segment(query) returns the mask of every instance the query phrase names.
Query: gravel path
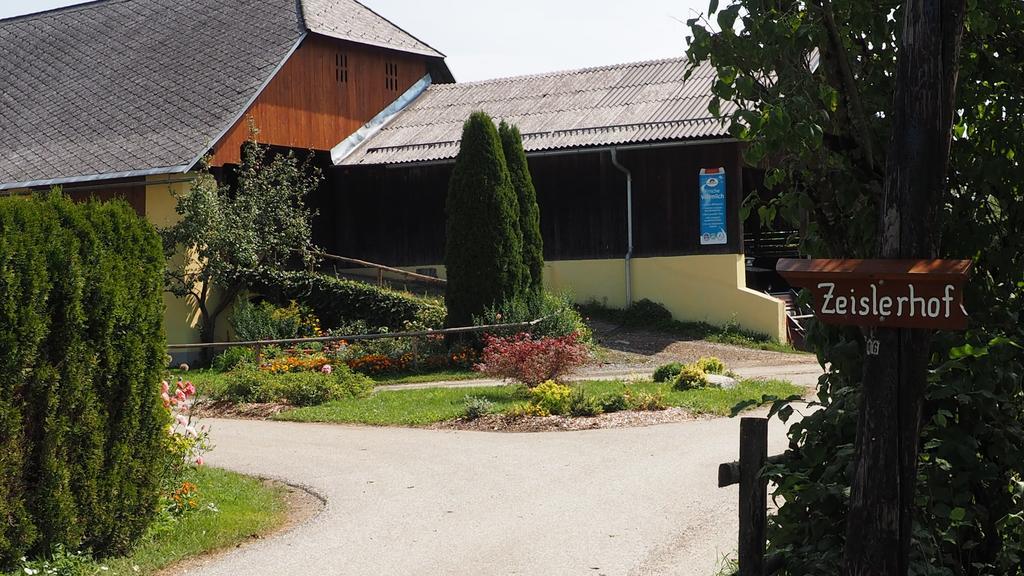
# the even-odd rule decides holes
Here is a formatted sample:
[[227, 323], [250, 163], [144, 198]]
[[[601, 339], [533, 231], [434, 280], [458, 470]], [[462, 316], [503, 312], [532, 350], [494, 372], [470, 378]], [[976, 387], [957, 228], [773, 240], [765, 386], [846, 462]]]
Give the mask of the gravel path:
[[[288, 532], [194, 564], [181, 573], [208, 576], [240, 576], [278, 574], [355, 575], [630, 575], [712, 575], [721, 556], [735, 551], [737, 487], [716, 488], [717, 464], [738, 457], [738, 419], [714, 419], [636, 428], [529, 434], [446, 431], [211, 419], [215, 449], [207, 460], [212, 465], [306, 486], [326, 498], [326, 509], [312, 520]], [[785, 448], [784, 424], [771, 422], [770, 452]]]

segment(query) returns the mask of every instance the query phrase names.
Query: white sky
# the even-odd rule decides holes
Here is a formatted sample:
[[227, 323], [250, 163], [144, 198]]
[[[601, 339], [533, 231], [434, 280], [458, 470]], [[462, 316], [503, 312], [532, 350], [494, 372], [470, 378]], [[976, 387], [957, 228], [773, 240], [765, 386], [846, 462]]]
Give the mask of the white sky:
[[[361, 0], [368, 6], [446, 55], [448, 64], [458, 81], [466, 81], [679, 56], [685, 48], [685, 20], [708, 9], [708, 0], [460, 0]], [[0, 0], [0, 18], [76, 4], [82, 0]]]

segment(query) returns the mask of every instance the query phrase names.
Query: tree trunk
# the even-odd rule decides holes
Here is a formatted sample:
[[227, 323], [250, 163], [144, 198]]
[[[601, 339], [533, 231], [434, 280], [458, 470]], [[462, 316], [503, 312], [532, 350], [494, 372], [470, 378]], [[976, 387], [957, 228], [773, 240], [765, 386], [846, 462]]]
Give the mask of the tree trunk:
[[[939, 244], [938, 212], [945, 191], [959, 53], [965, 5], [964, 0], [910, 0], [905, 4], [892, 119], [892, 134], [886, 169], [879, 252], [882, 258], [936, 258]], [[856, 443], [857, 457], [852, 481], [844, 573], [851, 576], [886, 576], [907, 574], [912, 524], [921, 409], [927, 374], [929, 332], [921, 330], [881, 329], [867, 335], [880, 341], [878, 356], [865, 356], [861, 405]]]

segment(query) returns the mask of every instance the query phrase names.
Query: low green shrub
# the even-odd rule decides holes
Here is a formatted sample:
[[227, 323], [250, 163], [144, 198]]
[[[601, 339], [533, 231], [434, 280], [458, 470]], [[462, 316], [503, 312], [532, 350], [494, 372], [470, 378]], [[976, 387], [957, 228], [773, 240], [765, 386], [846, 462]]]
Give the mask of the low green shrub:
[[707, 387], [709, 383], [706, 372], [696, 365], [684, 365], [673, 381], [673, 388], [676, 390], [687, 390]]
[[229, 372], [241, 366], [255, 366], [257, 362], [255, 351], [249, 348], [241, 347], [235, 347], [226, 350], [214, 358], [212, 362], [212, 368], [219, 372]]
[[[581, 343], [592, 343], [592, 332], [577, 309], [568, 294], [544, 292], [539, 296], [531, 296], [505, 302], [498, 306], [487, 308], [481, 316], [474, 316], [474, 325], [512, 324], [544, 319], [528, 331], [536, 338], [561, 337], [575, 333]], [[518, 329], [513, 332], [520, 332], [524, 329]]]
[[278, 306], [266, 301], [254, 303], [244, 297], [236, 303], [232, 312], [231, 323], [237, 340], [244, 341], [300, 338], [316, 336], [319, 329], [319, 321], [311, 311], [292, 300], [285, 306]]
[[569, 409], [570, 398], [573, 392], [572, 388], [566, 385], [560, 384], [552, 380], [548, 380], [538, 385], [530, 390], [530, 397], [532, 403], [550, 414], [557, 415], [566, 414]]
[[396, 330], [444, 327], [445, 306], [436, 299], [431, 299], [351, 280], [311, 272], [269, 272], [262, 276], [246, 278], [249, 285], [269, 298], [279, 302], [297, 301], [310, 308], [322, 324], [323, 329], [331, 329], [362, 319], [372, 326], [381, 326]]
[[681, 371], [684, 365], [679, 362], [670, 362], [672, 363], [664, 364], [656, 369], [653, 375], [653, 380], [656, 382], [668, 382], [674, 379]]
[[645, 325], [650, 325], [672, 320], [672, 315], [662, 304], [654, 302], [646, 298], [635, 302], [625, 309], [625, 313], [633, 324]]
[[485, 398], [467, 395], [464, 399], [465, 411], [465, 418], [469, 420], [474, 420], [494, 412], [495, 406], [493, 402]]
[[330, 372], [322, 371], [292, 372], [276, 374], [249, 368], [239, 370], [229, 373], [227, 385], [214, 396], [214, 400], [226, 400], [234, 402], [261, 403], [282, 401], [294, 406], [309, 406], [349, 398], [359, 398], [367, 396], [373, 390], [373, 381], [364, 375], [351, 372], [345, 365], [331, 366]]
[[726, 367], [722, 361], [715, 357], [703, 357], [694, 362], [695, 366], [699, 368], [708, 374], [724, 374]]
[[600, 397], [597, 401], [603, 413], [611, 413], [629, 409], [629, 404], [624, 392], [611, 392]]
[[592, 396], [588, 395], [581, 387], [574, 387], [568, 401], [568, 414], [574, 417], [593, 417], [603, 412], [602, 407], [598, 400]]
[[667, 409], [668, 405], [663, 392], [650, 392], [634, 390], [627, 387], [624, 394], [628, 410], [645, 411], [658, 411]]

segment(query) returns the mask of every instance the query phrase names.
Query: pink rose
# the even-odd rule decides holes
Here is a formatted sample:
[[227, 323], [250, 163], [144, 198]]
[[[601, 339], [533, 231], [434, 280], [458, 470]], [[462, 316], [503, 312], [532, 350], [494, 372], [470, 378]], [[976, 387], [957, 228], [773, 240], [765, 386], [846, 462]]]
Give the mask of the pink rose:
[[331, 374], [333, 369], [331, 365], [330, 364], [326, 364], [322, 366], [321, 371], [322, 373], [327, 374]]
[[194, 386], [191, 382], [188, 382], [185, 387], [185, 392], [187, 396], [191, 396], [195, 395], [196, 391], [195, 387]]
[[198, 436], [197, 435], [196, 429], [192, 426], [187, 426], [185, 431], [187, 436], [192, 437]]
[[169, 391], [169, 383], [165, 380], [161, 382], [161, 392], [166, 395]]
[[175, 395], [175, 397], [179, 402], [187, 400], [186, 399], [186, 395], [184, 390], [180, 389], [178, 389]]
[[197, 466], [203, 466], [204, 464], [204, 459], [200, 456], [201, 457], [197, 457], [195, 461]]
[[163, 402], [165, 407], [169, 406], [170, 402], [170, 398], [167, 392], [166, 391], [162, 393], [161, 394], [161, 398]]
[[176, 420], [179, 425], [183, 426], [187, 426], [188, 424], [188, 418], [185, 416], [180, 414], [176, 416]]

